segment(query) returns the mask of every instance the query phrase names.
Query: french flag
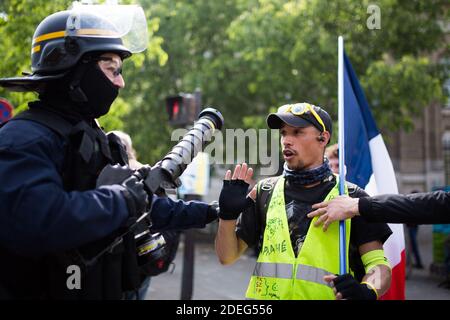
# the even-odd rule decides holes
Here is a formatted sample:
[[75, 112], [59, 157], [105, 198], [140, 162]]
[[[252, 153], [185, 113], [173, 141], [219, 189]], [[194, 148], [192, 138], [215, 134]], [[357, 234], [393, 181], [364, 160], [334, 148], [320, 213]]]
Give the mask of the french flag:
[[[377, 127], [364, 94], [349, 60], [344, 52], [344, 99], [345, 103], [344, 114], [346, 179], [364, 189], [369, 195], [398, 193], [394, 169], [382, 137]], [[392, 280], [390, 290], [381, 298], [387, 300], [405, 300], [405, 244], [402, 224], [389, 224], [393, 233], [384, 245], [384, 250], [392, 268]]]

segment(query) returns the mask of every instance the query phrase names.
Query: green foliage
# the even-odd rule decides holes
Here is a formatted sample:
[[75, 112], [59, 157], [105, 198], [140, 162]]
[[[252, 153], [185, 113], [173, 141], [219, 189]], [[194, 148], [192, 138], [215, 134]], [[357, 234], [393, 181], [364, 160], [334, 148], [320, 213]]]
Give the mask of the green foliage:
[[[414, 128], [413, 116], [417, 114], [431, 101], [436, 101], [443, 96], [442, 87], [438, 79], [434, 77], [430, 72], [430, 61], [426, 58], [415, 58], [411, 56], [403, 56], [400, 61], [390, 63], [382, 60], [373, 62], [367, 70], [362, 80], [362, 85], [367, 88], [366, 93], [370, 101], [374, 115], [379, 121], [384, 124], [384, 128], [391, 130], [401, 127], [407, 130]], [[402, 96], [408, 96], [408, 99], [398, 99]]]
[[[43, 18], [52, 13], [64, 9], [72, 2], [67, 0], [55, 0], [51, 1], [43, 0], [2, 0], [0, 3], [0, 13], [3, 18], [0, 18], [0, 77], [5, 77], [20, 76], [23, 71], [30, 72], [31, 58], [30, 54], [32, 37], [37, 26]], [[33, 93], [24, 94], [11, 93], [0, 87], [0, 95], [10, 100], [14, 106], [20, 106], [19, 110], [25, 109], [26, 102], [33, 100], [35, 96]]]

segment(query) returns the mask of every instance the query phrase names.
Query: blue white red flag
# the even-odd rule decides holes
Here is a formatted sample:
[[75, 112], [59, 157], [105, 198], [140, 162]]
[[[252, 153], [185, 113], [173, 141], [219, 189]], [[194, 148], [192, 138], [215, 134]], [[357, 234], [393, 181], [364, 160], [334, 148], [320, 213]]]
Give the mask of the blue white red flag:
[[[344, 96], [345, 106], [344, 110], [345, 148], [346, 180], [354, 183], [364, 189], [370, 195], [393, 193], [398, 193], [398, 190], [392, 163], [382, 137], [377, 127], [364, 94], [348, 58], [344, 52]], [[386, 299], [405, 300], [405, 244], [402, 224], [389, 224], [394, 234], [384, 243], [384, 250], [392, 268], [392, 280], [390, 290], [381, 298]]]

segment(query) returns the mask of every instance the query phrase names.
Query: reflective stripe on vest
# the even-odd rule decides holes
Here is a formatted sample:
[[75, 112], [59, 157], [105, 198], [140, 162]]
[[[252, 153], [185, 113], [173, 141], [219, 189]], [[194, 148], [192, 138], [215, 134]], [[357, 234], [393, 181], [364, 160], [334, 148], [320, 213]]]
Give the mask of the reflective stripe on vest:
[[293, 276], [293, 265], [285, 263], [273, 263], [257, 262], [253, 274], [254, 276], [263, 277], [284, 278], [291, 279]]
[[[334, 294], [329, 284], [322, 279], [326, 275], [339, 273], [339, 227], [337, 222], [332, 223], [326, 233], [322, 232], [322, 227], [313, 227], [317, 217], [311, 222], [304, 242], [300, 252], [296, 258], [291, 244], [289, 228], [285, 206], [284, 191], [285, 178], [280, 177], [275, 185], [268, 208], [262, 246], [257, 262], [246, 293], [247, 299], [334, 299]], [[330, 200], [339, 194], [338, 189], [339, 176], [335, 176], [337, 181], [335, 186], [323, 200]], [[346, 242], [348, 263], [348, 252], [350, 233], [350, 220], [346, 220], [347, 235]]]
[[[265, 277], [280, 278], [291, 279], [293, 276], [293, 264], [283, 263], [273, 263], [257, 262], [252, 276]], [[331, 273], [323, 269], [318, 268], [306, 265], [297, 265], [296, 279], [309, 281], [324, 285], [331, 286], [322, 279], [326, 275], [330, 275]]]
[[323, 280], [324, 275], [328, 275], [333, 274], [323, 269], [318, 268], [306, 265], [298, 265], [297, 268], [296, 278], [300, 280], [304, 280], [308, 281], [313, 282], [331, 287], [331, 285]]

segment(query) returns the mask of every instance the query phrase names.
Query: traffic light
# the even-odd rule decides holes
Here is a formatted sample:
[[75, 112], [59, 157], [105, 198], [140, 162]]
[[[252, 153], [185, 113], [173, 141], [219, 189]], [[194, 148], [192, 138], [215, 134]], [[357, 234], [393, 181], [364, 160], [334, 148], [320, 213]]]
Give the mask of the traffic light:
[[171, 96], [166, 98], [166, 108], [168, 113], [169, 119], [169, 123], [173, 126], [185, 126], [193, 123], [196, 119], [200, 110], [200, 102], [199, 95], [188, 93], [181, 93], [175, 96]]
[[12, 116], [13, 107], [11, 103], [7, 100], [3, 98], [0, 98], [0, 124], [10, 119]]

